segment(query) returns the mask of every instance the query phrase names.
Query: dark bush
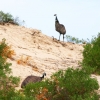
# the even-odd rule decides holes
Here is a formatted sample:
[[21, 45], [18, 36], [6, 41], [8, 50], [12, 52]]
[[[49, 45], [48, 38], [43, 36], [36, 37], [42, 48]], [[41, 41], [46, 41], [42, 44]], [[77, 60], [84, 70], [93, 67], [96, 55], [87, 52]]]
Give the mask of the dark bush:
[[91, 43], [89, 43], [84, 46], [83, 57], [83, 61], [82, 62], [83, 66], [91, 67], [91, 68], [95, 69], [94, 72], [96, 71], [97, 72], [100, 74], [99, 71], [100, 73], [100, 39], [98, 36], [97, 38], [95, 37], [93, 38], [92, 39]]
[[12, 51], [10, 47], [9, 49], [8, 43], [7, 45], [4, 38], [0, 43], [0, 100], [34, 100], [33, 97], [29, 98], [31, 97], [27, 97], [23, 95], [24, 94], [19, 91], [15, 90], [15, 87], [18, 86], [19, 82], [20, 79], [18, 77], [14, 77], [10, 75], [11, 71], [10, 67], [11, 65], [12, 64], [7, 62], [7, 57], [9, 56], [6, 56], [10, 54], [9, 51]]
[[60, 71], [56, 73], [52, 76], [50, 80], [45, 80], [44, 82], [40, 82], [32, 84], [32, 83], [27, 85], [24, 89], [24, 92], [26, 96], [30, 97], [34, 96], [36, 100], [98, 100], [98, 97], [96, 92], [95, 92], [99, 87], [97, 80], [93, 78], [90, 78], [90, 74], [88, 74], [85, 70], [81, 70], [77, 69], [76, 70], [72, 69], [69, 68], [68, 70], [64, 71]]
[[[98, 83], [96, 79], [90, 78], [90, 74], [88, 74], [85, 70], [75, 69], [77, 70], [71, 69], [69, 67], [69, 69], [64, 72], [65, 71], [60, 71], [56, 74], [53, 76], [57, 76], [56, 77], [59, 82], [59, 84], [62, 89], [63, 91], [63, 89], [67, 92], [71, 99], [72, 100], [87, 100], [87, 98], [90, 98], [92, 100], [95, 96], [96, 95], [94, 91], [95, 89], [96, 91], [99, 87]], [[96, 98], [98, 98], [97, 96]]]

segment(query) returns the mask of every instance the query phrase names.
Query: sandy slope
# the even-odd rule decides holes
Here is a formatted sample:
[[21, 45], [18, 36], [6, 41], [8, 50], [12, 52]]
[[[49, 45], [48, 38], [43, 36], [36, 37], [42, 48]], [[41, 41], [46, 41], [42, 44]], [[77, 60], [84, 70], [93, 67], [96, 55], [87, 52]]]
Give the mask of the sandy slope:
[[[65, 43], [57, 41], [55, 38], [44, 35], [41, 31], [35, 29], [31, 29], [19, 26], [9, 25], [0, 25], [0, 40], [1, 42], [2, 38], [5, 38], [7, 43], [13, 47], [11, 48], [15, 51], [16, 55], [13, 56], [12, 59], [8, 59], [12, 64], [11, 68], [12, 70], [12, 75], [17, 76], [19, 76], [21, 79], [21, 83], [25, 77], [29, 75], [34, 75], [41, 76], [43, 72], [46, 72], [47, 76], [46, 75], [47, 79], [49, 77], [55, 72], [61, 69], [65, 70], [66, 69], [69, 67], [71, 67], [75, 68], [80, 67], [78, 64], [82, 59], [82, 54], [83, 46], [81, 45], [71, 43], [63, 42]], [[99, 76], [95, 76], [93, 77], [97, 77], [97, 78], [100, 84]]]

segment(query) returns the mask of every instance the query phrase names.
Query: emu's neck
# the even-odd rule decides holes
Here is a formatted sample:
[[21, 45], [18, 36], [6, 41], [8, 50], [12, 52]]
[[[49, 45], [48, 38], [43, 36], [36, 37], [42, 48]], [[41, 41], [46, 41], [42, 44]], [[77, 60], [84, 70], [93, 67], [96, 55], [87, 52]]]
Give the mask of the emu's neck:
[[55, 22], [58, 23], [59, 23], [59, 21], [56, 15]]
[[40, 78], [43, 79], [44, 77], [44, 73], [43, 76]]
[[58, 18], [57, 20], [57, 16], [56, 15], [55, 22], [55, 26], [56, 28], [59, 27], [59, 23], [60, 25]]

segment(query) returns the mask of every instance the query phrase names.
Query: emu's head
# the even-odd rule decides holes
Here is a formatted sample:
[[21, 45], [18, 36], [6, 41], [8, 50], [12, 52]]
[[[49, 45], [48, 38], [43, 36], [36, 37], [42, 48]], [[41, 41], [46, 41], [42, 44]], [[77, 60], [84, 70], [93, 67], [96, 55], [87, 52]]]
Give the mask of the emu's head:
[[46, 76], [46, 73], [43, 73], [43, 76]]
[[46, 73], [43, 73], [42, 77], [41, 78], [41, 79], [45, 78], [43, 77], [46, 76]]
[[57, 16], [57, 14], [54, 14], [54, 16]]

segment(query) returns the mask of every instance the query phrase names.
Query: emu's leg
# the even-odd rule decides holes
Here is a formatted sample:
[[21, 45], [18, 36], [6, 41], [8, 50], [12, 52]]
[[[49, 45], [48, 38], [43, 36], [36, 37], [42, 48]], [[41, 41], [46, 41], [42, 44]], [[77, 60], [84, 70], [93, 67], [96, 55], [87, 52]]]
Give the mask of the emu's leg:
[[64, 33], [63, 35], [63, 43], [64, 41]]
[[61, 33], [59, 36], [59, 40], [60, 42], [60, 37]]

